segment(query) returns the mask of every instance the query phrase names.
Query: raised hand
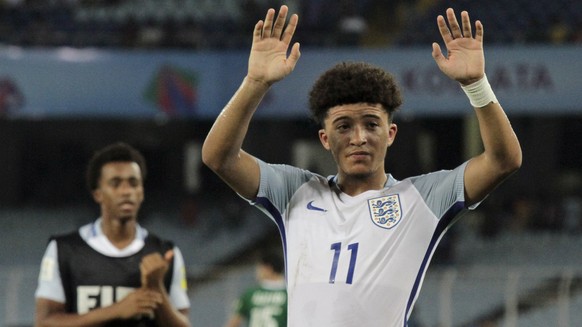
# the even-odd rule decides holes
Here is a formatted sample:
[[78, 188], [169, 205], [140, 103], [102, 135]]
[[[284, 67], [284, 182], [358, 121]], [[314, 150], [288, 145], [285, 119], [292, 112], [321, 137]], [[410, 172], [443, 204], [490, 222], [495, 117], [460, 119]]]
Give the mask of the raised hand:
[[170, 250], [165, 253], [164, 258], [157, 252], [149, 254], [143, 257], [140, 266], [142, 285], [142, 287], [153, 289], [160, 289], [164, 287], [163, 284], [164, 277], [169, 267], [170, 262], [173, 257], [173, 252], [174, 251]]
[[247, 77], [252, 80], [257, 82], [264, 83], [269, 86], [290, 74], [293, 70], [300, 56], [299, 43], [293, 44], [289, 57], [287, 54], [292, 37], [296, 29], [298, 21], [298, 16], [294, 13], [290, 18], [286, 27], [285, 25], [288, 12], [288, 6], [282, 5], [275, 20], [275, 9], [268, 10], [264, 21], [259, 21], [255, 26], [253, 34], [253, 41], [249, 60]]
[[465, 11], [461, 12], [462, 28], [459, 26], [453, 8], [448, 8], [446, 14], [449, 25], [441, 14], [437, 18], [437, 24], [447, 50], [447, 56], [443, 54], [438, 43], [433, 43], [433, 48], [432, 55], [441, 71], [448, 76], [464, 85], [470, 84], [482, 78], [485, 72], [484, 68], [485, 64], [483, 48], [483, 27], [480, 21], [475, 22], [476, 33], [473, 38], [469, 14]]

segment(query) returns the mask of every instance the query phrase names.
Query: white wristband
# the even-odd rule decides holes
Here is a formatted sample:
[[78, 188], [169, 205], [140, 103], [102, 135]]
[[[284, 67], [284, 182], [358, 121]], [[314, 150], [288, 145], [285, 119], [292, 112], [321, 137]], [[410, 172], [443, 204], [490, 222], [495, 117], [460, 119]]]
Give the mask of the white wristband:
[[485, 106], [492, 102], [495, 103], [499, 103], [489, 83], [486, 74], [484, 77], [478, 81], [466, 86], [461, 85], [462, 89], [466, 94], [469, 99], [472, 106], [476, 108], [480, 108]]

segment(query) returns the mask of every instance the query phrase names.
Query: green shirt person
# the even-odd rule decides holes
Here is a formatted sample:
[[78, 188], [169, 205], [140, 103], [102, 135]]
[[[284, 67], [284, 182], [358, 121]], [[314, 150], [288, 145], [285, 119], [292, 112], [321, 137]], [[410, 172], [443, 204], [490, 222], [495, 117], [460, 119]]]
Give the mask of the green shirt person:
[[247, 321], [248, 327], [283, 327], [287, 326], [287, 294], [284, 276], [284, 263], [282, 257], [277, 253], [266, 253], [261, 256], [256, 268], [256, 277], [259, 282], [259, 284], [246, 290], [236, 302], [234, 312], [224, 327], [237, 327], [242, 326], [243, 321]]

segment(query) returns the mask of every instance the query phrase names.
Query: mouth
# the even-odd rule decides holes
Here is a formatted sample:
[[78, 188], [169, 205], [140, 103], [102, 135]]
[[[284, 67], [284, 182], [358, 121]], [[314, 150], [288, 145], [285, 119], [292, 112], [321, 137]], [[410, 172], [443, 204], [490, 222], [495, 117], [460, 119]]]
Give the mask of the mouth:
[[370, 155], [368, 152], [362, 151], [357, 151], [348, 154], [348, 157], [352, 158], [356, 160], [362, 160], [370, 157]]
[[119, 204], [120, 209], [125, 210], [131, 210], [135, 208], [135, 203], [131, 201], [124, 201]]

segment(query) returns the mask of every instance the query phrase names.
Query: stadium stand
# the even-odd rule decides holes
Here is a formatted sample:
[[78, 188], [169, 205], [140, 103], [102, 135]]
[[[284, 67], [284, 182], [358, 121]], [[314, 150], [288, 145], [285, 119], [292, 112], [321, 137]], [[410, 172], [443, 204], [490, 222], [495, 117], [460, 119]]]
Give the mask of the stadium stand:
[[[138, 0], [116, 1], [0, 1], [0, 43], [25, 46], [49, 46], [101, 47], [219, 49], [248, 48], [245, 36], [254, 22], [260, 19], [268, 6], [278, 6], [277, 2], [262, 0]], [[296, 32], [305, 46], [405, 46], [427, 44], [441, 39], [434, 28], [426, 29], [426, 22], [431, 21], [448, 6], [461, 10], [468, 10], [478, 19], [486, 22], [487, 44], [577, 43], [582, 41], [582, 5], [580, 1], [560, 0], [527, 1], [521, 0], [508, 2], [500, 0], [481, 2], [463, 0], [450, 3], [445, 1], [342, 1], [338, 4], [328, 0], [308, 1], [295, 0], [283, 2], [290, 6], [291, 11], [299, 13], [306, 23]]]
[[400, 46], [410, 45], [427, 44], [441, 39], [436, 29], [426, 29], [426, 21], [433, 21], [436, 16], [443, 13], [447, 7], [451, 7], [457, 11], [466, 10], [472, 15], [471, 19], [484, 21], [487, 44], [505, 44], [509, 45], [546, 43], [559, 44], [580, 42], [580, 36], [582, 24], [582, 5], [581, 1], [561, 0], [550, 0], [536, 1], [518, 0], [509, 2], [500, 0], [490, 1], [476, 1], [463, 0], [454, 2], [444, 1], [435, 1], [428, 5], [421, 6], [416, 15], [407, 14], [402, 31], [407, 31], [400, 34], [396, 42]]

